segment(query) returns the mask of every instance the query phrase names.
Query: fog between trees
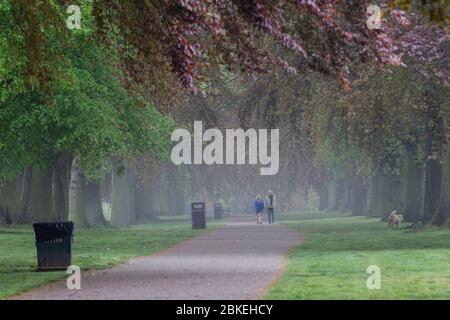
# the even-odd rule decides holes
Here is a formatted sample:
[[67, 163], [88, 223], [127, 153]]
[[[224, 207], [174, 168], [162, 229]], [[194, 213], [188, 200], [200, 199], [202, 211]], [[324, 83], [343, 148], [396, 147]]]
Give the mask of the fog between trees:
[[[449, 222], [449, 163], [448, 136], [449, 110], [449, 40], [447, 31], [429, 22], [417, 12], [388, 11], [383, 31], [368, 31], [364, 23], [366, 0], [337, 6], [341, 19], [334, 19], [327, 6], [319, 7], [308, 1], [269, 4], [262, 1], [230, 3], [223, 7], [198, 7], [216, 14], [223, 24], [206, 19], [203, 11], [179, 5], [173, 0], [162, 5], [154, 0], [145, 8], [136, 1], [110, 8], [106, 1], [82, 2], [83, 28], [74, 32], [64, 29], [59, 13], [64, 12], [63, 4], [37, 7], [22, 1], [0, 5], [3, 26], [0, 41], [0, 175], [0, 220], [1, 224], [72, 220], [80, 227], [109, 224], [122, 227], [155, 219], [160, 215], [187, 214], [190, 201], [221, 202], [237, 212], [250, 212], [254, 196], [273, 190], [279, 201], [277, 212], [310, 209], [350, 211], [353, 215], [384, 216], [394, 209], [404, 215], [406, 221], [447, 226]], [[171, 134], [177, 127], [192, 130], [193, 121], [202, 121], [205, 129], [280, 129], [279, 172], [272, 176], [260, 176], [259, 165], [175, 165], [170, 162]], [[258, 5], [268, 6], [266, 11], [254, 11]]]

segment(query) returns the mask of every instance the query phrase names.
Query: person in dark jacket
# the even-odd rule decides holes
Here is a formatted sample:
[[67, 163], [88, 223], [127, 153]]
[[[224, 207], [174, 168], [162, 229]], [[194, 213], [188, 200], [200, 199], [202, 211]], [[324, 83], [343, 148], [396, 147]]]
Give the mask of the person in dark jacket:
[[276, 204], [277, 206], [277, 201], [276, 197], [270, 189], [268, 192], [268, 194], [265, 199], [265, 206], [267, 209], [269, 225], [274, 223], [274, 211]]
[[257, 224], [262, 224], [262, 213], [264, 209], [264, 202], [261, 197], [260, 195], [257, 195], [255, 200], [254, 205], [256, 213], [257, 220]]

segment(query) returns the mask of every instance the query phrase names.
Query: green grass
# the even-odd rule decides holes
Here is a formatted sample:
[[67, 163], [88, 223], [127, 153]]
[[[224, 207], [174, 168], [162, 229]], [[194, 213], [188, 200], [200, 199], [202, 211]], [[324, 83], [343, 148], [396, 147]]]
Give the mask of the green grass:
[[[199, 230], [192, 230], [189, 217], [180, 216], [169, 219], [163, 219], [153, 224], [139, 225], [128, 228], [120, 229], [108, 227], [76, 230], [72, 249], [73, 253], [72, 263], [80, 267], [82, 271], [93, 269], [103, 269], [118, 265], [133, 257], [152, 254], [197, 235], [205, 231]], [[10, 227], [0, 227], [0, 299], [67, 277], [66, 272], [36, 272], [36, 252], [34, 240], [34, 233], [31, 226], [14, 226]], [[216, 228], [222, 224], [208, 219], [207, 225], [209, 230]]]
[[[341, 213], [337, 218], [321, 213], [318, 220], [316, 214], [295, 214], [279, 215], [280, 222], [299, 231], [304, 240], [304, 244], [291, 250], [288, 255], [286, 271], [283, 275], [271, 288], [265, 298], [270, 299], [450, 299], [450, 230], [430, 229], [415, 231], [403, 228], [399, 230], [390, 229], [378, 219], [363, 217], [342, 217]], [[366, 272], [368, 265], [378, 265], [381, 270], [381, 289], [368, 289], [366, 283], [369, 276]]]

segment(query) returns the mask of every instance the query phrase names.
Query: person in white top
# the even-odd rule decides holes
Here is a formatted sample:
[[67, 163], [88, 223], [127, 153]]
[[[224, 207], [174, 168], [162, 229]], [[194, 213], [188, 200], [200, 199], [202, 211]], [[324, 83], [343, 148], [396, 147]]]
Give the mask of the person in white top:
[[265, 208], [267, 209], [269, 225], [274, 223], [274, 210], [277, 204], [276, 196], [275, 196], [271, 190], [269, 190], [267, 195], [265, 199]]

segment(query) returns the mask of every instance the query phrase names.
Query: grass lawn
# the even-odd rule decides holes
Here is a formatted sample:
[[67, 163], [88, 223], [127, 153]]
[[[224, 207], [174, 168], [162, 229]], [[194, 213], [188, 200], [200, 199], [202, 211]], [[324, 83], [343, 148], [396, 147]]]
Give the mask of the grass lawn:
[[[297, 230], [304, 239], [304, 244], [291, 250], [288, 255], [286, 272], [271, 288], [265, 298], [270, 299], [450, 299], [450, 230], [430, 229], [417, 231], [409, 230], [404, 226], [399, 230], [390, 229], [378, 219], [363, 217], [345, 217], [341, 214], [312, 213], [314, 214], [293, 214], [279, 215], [279, 222]], [[381, 270], [381, 289], [368, 289], [366, 283], [369, 276], [366, 272], [369, 265], [378, 265]]]
[[[133, 257], [152, 254], [174, 245], [182, 241], [200, 234], [204, 230], [192, 230], [190, 217], [172, 217], [168, 219], [163, 219], [153, 224], [139, 225], [128, 228], [120, 229], [110, 227], [75, 230], [74, 241], [72, 249], [73, 254], [72, 263], [80, 267], [82, 271], [90, 269], [105, 269], [120, 264]], [[68, 276], [65, 272], [36, 272], [36, 252], [34, 240], [34, 233], [31, 226], [13, 226], [9, 227], [0, 227], [0, 299], [54, 281], [59, 280]], [[221, 223], [208, 219], [207, 226], [209, 230], [219, 227]]]

